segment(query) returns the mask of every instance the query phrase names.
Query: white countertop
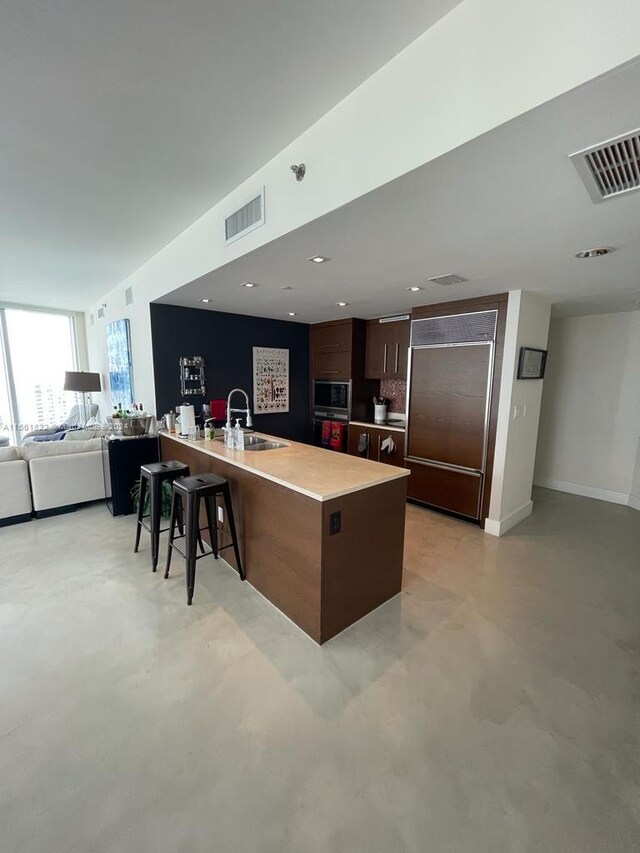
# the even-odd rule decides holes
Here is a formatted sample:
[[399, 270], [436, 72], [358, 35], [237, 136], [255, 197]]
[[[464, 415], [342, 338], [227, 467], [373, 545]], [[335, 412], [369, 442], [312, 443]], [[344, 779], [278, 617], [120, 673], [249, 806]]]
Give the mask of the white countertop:
[[324, 501], [405, 477], [409, 476], [409, 470], [348, 455], [260, 433], [251, 433], [287, 445], [281, 448], [266, 451], [230, 450], [219, 440], [191, 440], [163, 431], [160, 435], [192, 449], [209, 455], [317, 500]]
[[349, 420], [350, 425], [368, 427], [369, 427], [386, 431], [406, 432], [405, 424], [401, 422], [395, 423], [389, 423], [379, 424], [372, 421]]

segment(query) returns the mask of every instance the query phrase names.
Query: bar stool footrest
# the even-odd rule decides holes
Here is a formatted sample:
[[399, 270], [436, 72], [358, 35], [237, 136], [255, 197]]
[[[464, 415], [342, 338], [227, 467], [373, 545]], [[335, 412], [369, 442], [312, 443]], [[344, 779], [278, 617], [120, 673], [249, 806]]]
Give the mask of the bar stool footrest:
[[[151, 528], [142, 521], [139, 522], [139, 523], [141, 527], [147, 531], [147, 532], [152, 533], [152, 532]], [[168, 532], [170, 528], [160, 528], [158, 531], [159, 534], [166, 532]]]
[[[204, 553], [195, 555], [195, 559], [196, 561], [214, 554], [213, 550], [209, 550]], [[175, 544], [172, 544], [172, 548], [185, 560], [187, 559], [186, 554], [181, 551]], [[186, 538], [184, 537], [175, 537], [178, 538]]]

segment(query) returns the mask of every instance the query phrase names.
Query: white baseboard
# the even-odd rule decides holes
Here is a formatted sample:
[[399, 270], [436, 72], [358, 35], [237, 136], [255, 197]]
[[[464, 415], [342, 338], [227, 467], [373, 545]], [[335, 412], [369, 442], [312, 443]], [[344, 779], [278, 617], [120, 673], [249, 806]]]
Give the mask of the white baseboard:
[[630, 494], [612, 490], [603, 489], [591, 486], [552, 479], [542, 479], [536, 481], [534, 485], [554, 490], [605, 501], [623, 505], [630, 505]]
[[507, 515], [504, 519], [498, 520], [487, 518], [484, 525], [484, 531], [490, 535], [501, 536], [519, 523], [531, 514], [533, 509], [533, 501], [530, 500], [525, 504]]
[[640, 495], [636, 495], [630, 494], [628, 502], [629, 506], [637, 510], [640, 510]]

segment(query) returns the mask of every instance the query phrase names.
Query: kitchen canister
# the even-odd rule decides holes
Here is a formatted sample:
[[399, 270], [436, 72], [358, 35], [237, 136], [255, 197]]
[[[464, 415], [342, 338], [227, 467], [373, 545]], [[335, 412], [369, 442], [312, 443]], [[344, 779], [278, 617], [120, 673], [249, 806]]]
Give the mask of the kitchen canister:
[[387, 404], [374, 404], [374, 422], [380, 424], [385, 424], [387, 419]]

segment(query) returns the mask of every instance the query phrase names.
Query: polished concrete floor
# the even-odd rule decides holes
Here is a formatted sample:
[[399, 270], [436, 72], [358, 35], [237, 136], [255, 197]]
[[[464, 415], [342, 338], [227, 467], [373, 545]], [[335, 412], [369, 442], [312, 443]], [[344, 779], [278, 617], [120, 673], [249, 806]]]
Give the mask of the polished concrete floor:
[[132, 555], [133, 520], [111, 518], [103, 506], [0, 530], [0, 631], [2, 662], [0, 721], [0, 850], [4, 853], [181, 853], [512, 853], [597, 853], [640, 850], [640, 514], [631, 509], [540, 490], [533, 516], [499, 541], [471, 526], [412, 507], [408, 508], [405, 592], [320, 649], [221, 562], [200, 561], [194, 606], [187, 609], [180, 560], [170, 581], [149, 572], [148, 549]]

